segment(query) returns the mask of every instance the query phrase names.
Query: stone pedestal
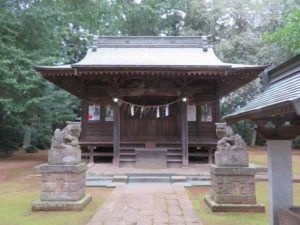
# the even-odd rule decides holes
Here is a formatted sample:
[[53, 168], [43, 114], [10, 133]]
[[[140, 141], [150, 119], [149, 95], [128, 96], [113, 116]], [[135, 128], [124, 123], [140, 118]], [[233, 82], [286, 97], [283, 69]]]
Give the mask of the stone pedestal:
[[215, 164], [221, 167], [247, 167], [249, 166], [249, 162], [248, 155], [247, 151], [243, 150], [238, 150], [228, 149], [224, 152], [225, 151], [216, 151], [215, 154]]
[[32, 202], [32, 211], [59, 211], [80, 210], [84, 208], [92, 199], [91, 195], [85, 195], [85, 173], [87, 168], [85, 163], [81, 163], [76, 165], [53, 165], [45, 164], [40, 167], [41, 177], [42, 175], [41, 192], [41, 196], [40, 200]]
[[52, 139], [51, 148], [48, 153], [48, 164], [40, 165], [40, 172], [42, 177], [41, 190], [41, 195], [40, 200], [34, 201], [32, 204], [32, 211], [63, 211], [80, 210], [84, 208], [92, 199], [91, 195], [85, 195], [85, 183], [86, 181], [85, 176], [87, 165], [81, 162], [81, 154], [80, 147], [78, 143], [78, 139], [80, 135], [81, 128], [80, 123], [74, 122], [67, 122], [67, 126], [62, 131], [58, 129], [55, 130], [54, 135]]
[[247, 167], [223, 167], [212, 165], [211, 168], [211, 195], [205, 197], [205, 202], [213, 212], [265, 212], [265, 206], [256, 203], [255, 184], [255, 168]]

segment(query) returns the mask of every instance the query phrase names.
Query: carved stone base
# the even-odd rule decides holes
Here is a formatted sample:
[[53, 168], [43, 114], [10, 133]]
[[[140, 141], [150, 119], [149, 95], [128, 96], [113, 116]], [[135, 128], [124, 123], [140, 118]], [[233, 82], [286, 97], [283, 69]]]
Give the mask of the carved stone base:
[[255, 181], [254, 177], [256, 172], [255, 168], [249, 167], [220, 167], [215, 165], [211, 165], [211, 192], [210, 196], [205, 198], [205, 203], [215, 212], [264, 212], [264, 206], [257, 204], [256, 200], [255, 185]]
[[40, 170], [42, 178], [41, 187], [41, 196], [40, 201], [33, 202], [32, 206], [32, 210], [36, 211], [41, 210], [45, 211], [46, 210], [50, 211], [51, 210], [81, 210], [85, 206], [91, 201], [91, 196], [85, 196], [85, 173], [87, 168], [86, 163], [81, 163], [77, 165], [53, 165], [45, 164], [40, 166]]
[[205, 196], [204, 200], [206, 204], [211, 210], [213, 212], [251, 212], [264, 213], [265, 211], [265, 206], [260, 204], [219, 204], [214, 201], [210, 196]]
[[89, 194], [87, 195], [84, 196], [84, 197], [77, 201], [44, 201], [38, 200], [33, 202], [32, 205], [32, 210], [35, 211], [80, 211], [91, 202], [92, 198], [93, 197]]
[[244, 150], [237, 150], [229, 149], [231, 150], [216, 151], [215, 154], [215, 164], [218, 166], [239, 167], [248, 167], [249, 165], [248, 152]]
[[256, 204], [255, 181], [254, 177], [256, 172], [255, 168], [247, 167], [219, 167], [215, 165], [211, 165], [211, 188], [212, 186], [211, 198], [216, 202], [220, 204]]

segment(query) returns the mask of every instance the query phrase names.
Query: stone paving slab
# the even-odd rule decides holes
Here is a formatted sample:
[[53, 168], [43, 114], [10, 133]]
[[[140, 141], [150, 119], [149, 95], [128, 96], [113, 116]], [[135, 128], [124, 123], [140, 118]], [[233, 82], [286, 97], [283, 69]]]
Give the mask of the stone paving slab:
[[202, 225], [185, 190], [184, 187], [170, 184], [149, 183], [147, 184], [130, 184], [118, 187], [111, 193], [101, 208], [96, 213], [89, 223], [86, 225], [178, 225]]

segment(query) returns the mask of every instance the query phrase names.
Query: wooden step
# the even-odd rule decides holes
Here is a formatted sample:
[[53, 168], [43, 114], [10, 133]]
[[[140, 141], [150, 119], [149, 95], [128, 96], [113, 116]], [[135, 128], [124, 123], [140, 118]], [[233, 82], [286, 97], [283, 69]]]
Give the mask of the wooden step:
[[135, 162], [135, 159], [129, 159], [127, 158], [123, 159], [125, 158], [120, 158], [119, 161], [122, 162]]
[[182, 166], [182, 162], [168, 162], [167, 165], [168, 168], [181, 168]]
[[164, 148], [181, 147], [181, 144], [179, 143], [157, 143], [156, 146], [159, 147]]
[[120, 152], [119, 155], [122, 156], [136, 156], [136, 153], [134, 152]]
[[141, 143], [120, 143], [120, 148], [141, 148], [145, 147], [145, 144]]
[[207, 157], [210, 155], [207, 153], [189, 153], [189, 156], [194, 157]]
[[121, 167], [134, 167], [135, 166], [135, 162], [120, 162], [119, 165]]
[[167, 152], [167, 156], [182, 156], [182, 153], [180, 152]]
[[[95, 152], [91, 155], [96, 156], [113, 156], [113, 153], [105, 152]], [[90, 153], [82, 153], [82, 156], [89, 156], [92, 154]]]
[[182, 159], [167, 159], [167, 163], [172, 162], [182, 162]]
[[135, 148], [129, 147], [120, 147], [119, 150], [130, 150], [135, 151]]
[[172, 159], [182, 159], [182, 155], [170, 155], [172, 156], [167, 156], [167, 160]]
[[182, 155], [182, 151], [167, 151], [167, 155], [178, 154]]

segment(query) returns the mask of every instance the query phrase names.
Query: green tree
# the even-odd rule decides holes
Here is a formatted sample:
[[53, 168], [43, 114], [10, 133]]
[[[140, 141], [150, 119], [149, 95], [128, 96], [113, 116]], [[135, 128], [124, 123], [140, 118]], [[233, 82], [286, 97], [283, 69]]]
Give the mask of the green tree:
[[265, 35], [265, 40], [270, 43], [274, 43], [284, 47], [288, 49], [293, 55], [300, 54], [300, 9], [296, 9], [284, 18], [284, 21], [283, 26], [278, 29], [274, 32], [270, 34]]
[[[69, 55], [60, 52], [60, 46], [62, 42], [62, 31], [68, 30], [64, 27], [58, 32], [50, 32], [44, 27], [48, 27], [54, 28], [60, 25], [60, 21], [54, 17], [53, 11], [49, 11], [45, 8], [37, 7], [33, 1], [26, 1], [17, 3], [14, 1], [5, 1], [0, 10], [0, 97], [0, 142], [1, 150], [7, 154], [22, 144], [22, 140], [25, 127], [30, 127], [33, 133], [33, 144], [43, 147], [49, 143], [49, 138], [52, 133], [52, 125], [55, 123], [61, 123], [68, 119], [76, 118], [76, 113], [71, 106], [75, 104], [78, 108], [78, 102], [68, 94], [62, 91], [58, 91], [53, 86], [37, 75], [33, 69], [34, 65], [48, 63], [52, 63], [59, 60], [64, 61], [71, 60]], [[72, 99], [72, 103], [64, 102], [59, 100], [66, 98], [66, 94], [68, 99]], [[56, 106], [56, 111], [49, 110], [51, 106]], [[68, 44], [63, 49], [69, 49]], [[28, 4], [26, 9], [23, 4]], [[43, 129], [44, 126], [51, 129]], [[44, 145], [40, 145], [43, 141]]]

